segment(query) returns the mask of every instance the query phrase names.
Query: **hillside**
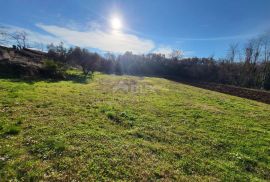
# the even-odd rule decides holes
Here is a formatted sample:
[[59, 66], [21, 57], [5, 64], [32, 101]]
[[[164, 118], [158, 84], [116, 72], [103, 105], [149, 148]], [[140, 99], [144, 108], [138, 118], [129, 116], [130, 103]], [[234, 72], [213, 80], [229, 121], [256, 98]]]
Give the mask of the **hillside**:
[[93, 78], [85, 82], [77, 81], [46, 82], [42, 81], [32, 82], [4, 79], [0, 79], [0, 178], [4, 181], [11, 179], [22, 181], [36, 180], [41, 179], [47, 181], [89, 181], [93, 180], [104, 181], [120, 180], [137, 181], [174, 181], [204, 180], [208, 181], [257, 180], [270, 180], [270, 105], [237, 97], [198, 88], [158, 78], [123, 76], [118, 76], [95, 74]]

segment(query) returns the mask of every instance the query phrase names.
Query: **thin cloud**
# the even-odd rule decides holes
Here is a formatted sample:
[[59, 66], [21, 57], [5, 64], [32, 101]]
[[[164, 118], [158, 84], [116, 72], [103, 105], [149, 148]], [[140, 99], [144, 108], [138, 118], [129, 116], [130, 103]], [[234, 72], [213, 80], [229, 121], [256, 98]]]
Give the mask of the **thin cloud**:
[[171, 54], [173, 50], [170, 46], [162, 46], [158, 48], [153, 51], [153, 53], [160, 54], [166, 55], [164, 56], [168, 58], [169, 57], [170, 57]]
[[122, 53], [126, 51], [131, 51], [134, 53], [146, 53], [150, 51], [155, 48], [155, 44], [152, 40], [144, 39], [132, 34], [128, 34], [123, 32], [106, 32], [98, 29], [94, 29], [86, 31], [80, 31], [67, 28], [54, 25], [35, 24], [36, 26], [58, 38], [69, 44], [84, 47], [95, 48], [100, 50], [113, 52], [118, 53]]
[[217, 41], [232, 40], [245, 40], [250, 38], [253, 37], [257, 36], [259, 34], [245, 34], [243, 35], [227, 36], [216, 37], [200, 38], [177, 38], [177, 41], [181, 42], [182, 41]]
[[10, 33], [13, 33], [19, 31], [24, 31], [27, 35], [27, 41], [31, 44], [41, 43], [46, 44], [54, 43], [56, 44], [60, 42], [61, 41], [57, 38], [53, 36], [49, 35], [47, 35], [32, 31], [28, 29], [23, 28], [15, 26], [7, 25], [1, 25], [0, 28], [0, 30], [2, 30], [6, 31]]
[[[131, 51], [136, 54], [149, 53], [159, 53], [164, 55], [169, 58], [171, 54], [174, 49], [172, 47], [165, 45], [156, 45], [153, 40], [140, 38], [140, 37], [131, 33], [117, 32], [106, 32], [101, 30], [102, 28], [98, 23], [94, 22], [90, 22], [86, 29], [83, 31], [77, 31], [76, 26], [70, 27], [64, 27], [52, 25], [36, 24], [36, 26], [47, 33], [41, 33], [37, 32], [24, 28], [10, 25], [6, 25], [0, 24], [0, 30], [3, 29], [11, 33], [18, 31], [23, 31], [27, 33], [28, 41], [30, 45], [37, 46], [40, 44], [46, 45], [52, 43], [57, 44], [63, 42], [69, 46], [77, 46], [97, 49], [102, 52], [123, 53], [127, 51]], [[191, 56], [194, 52], [190, 51], [186, 51], [180, 50], [184, 53], [184, 57]]]
[[[171, 53], [176, 49], [171, 48], [173, 47], [167, 46], [161, 46], [157, 48], [152, 52], [157, 54], [161, 54], [165, 55], [166, 58], [170, 58], [171, 57]], [[183, 57], [186, 57], [184, 58], [192, 56], [194, 53], [194, 51], [189, 51], [179, 50], [183, 53]]]

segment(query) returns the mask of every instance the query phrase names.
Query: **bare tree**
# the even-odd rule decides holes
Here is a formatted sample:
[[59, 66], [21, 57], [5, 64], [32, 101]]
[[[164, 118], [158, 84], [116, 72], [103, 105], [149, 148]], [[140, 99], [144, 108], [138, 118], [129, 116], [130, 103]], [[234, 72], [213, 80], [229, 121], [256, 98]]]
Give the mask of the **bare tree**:
[[261, 56], [262, 51], [263, 39], [262, 37], [258, 37], [260, 38], [256, 39], [254, 45], [255, 43], [254, 49], [255, 47], [254, 51], [255, 49], [254, 55], [253, 62], [256, 64], [259, 60]]
[[262, 46], [262, 60], [261, 67], [262, 65], [262, 70], [260, 74], [261, 76], [261, 80], [262, 84], [261, 87], [268, 89], [270, 88], [270, 32], [269, 32], [260, 37], [261, 38]]
[[267, 33], [263, 36], [262, 37], [263, 57], [263, 62], [267, 62], [270, 61], [270, 32], [268, 33]]
[[184, 56], [184, 55], [183, 51], [179, 50], [173, 50], [171, 54], [170, 55], [171, 58], [175, 60], [178, 60], [183, 58]]
[[229, 47], [228, 54], [228, 58], [230, 62], [231, 63], [235, 61], [235, 58], [239, 51], [238, 48], [238, 43], [232, 43], [234, 44], [230, 44]]
[[246, 45], [244, 49], [245, 49], [245, 63], [248, 64], [252, 63], [252, 59], [254, 51], [254, 45], [252, 41], [249, 41], [247, 45]]
[[259, 64], [260, 59], [262, 55], [262, 44], [263, 40], [260, 36], [259, 38], [257, 38], [249, 40], [245, 48], [245, 64], [244, 71], [246, 79], [245, 78], [247, 86], [252, 87], [258, 85], [258, 84], [262, 78], [262, 74], [261, 67], [258, 66]]
[[21, 49], [26, 48], [27, 46], [27, 36], [28, 36], [26, 32], [24, 31], [17, 31], [13, 33], [8, 34], [10, 35], [8, 36], [15, 41], [17, 45], [18, 48]]

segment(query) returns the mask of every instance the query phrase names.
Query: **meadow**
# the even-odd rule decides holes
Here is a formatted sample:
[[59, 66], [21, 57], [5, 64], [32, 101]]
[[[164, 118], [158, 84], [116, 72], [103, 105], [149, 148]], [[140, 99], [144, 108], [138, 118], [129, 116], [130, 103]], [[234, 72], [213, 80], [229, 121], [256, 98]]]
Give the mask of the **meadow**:
[[0, 181], [16, 180], [21, 181], [110, 181], [114, 180], [133, 181], [270, 181], [270, 105], [250, 100], [190, 86], [160, 78], [107, 75], [96, 72], [93, 77], [86, 80], [54, 81], [35, 81], [31, 82], [20, 80], [0, 79]]

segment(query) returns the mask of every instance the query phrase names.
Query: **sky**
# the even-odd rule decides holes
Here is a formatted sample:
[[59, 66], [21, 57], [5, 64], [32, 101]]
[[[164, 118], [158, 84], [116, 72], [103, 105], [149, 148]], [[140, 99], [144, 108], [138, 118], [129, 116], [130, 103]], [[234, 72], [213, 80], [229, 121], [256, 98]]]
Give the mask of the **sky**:
[[11, 31], [23, 30], [28, 33], [29, 41], [46, 44], [63, 42], [67, 46], [78, 46], [87, 48], [94, 51], [101, 52], [123, 53], [127, 50], [137, 54], [156, 53], [162, 53], [168, 55], [171, 51], [176, 49], [182, 51], [186, 57], [206, 57], [213, 56], [218, 58], [225, 57], [229, 44], [236, 43], [243, 45], [246, 41], [270, 30], [270, 0], [121, 0], [67, 0], [63, 1], [49, 0], [0, 0], [1, 9], [0, 14], [0, 26]]

